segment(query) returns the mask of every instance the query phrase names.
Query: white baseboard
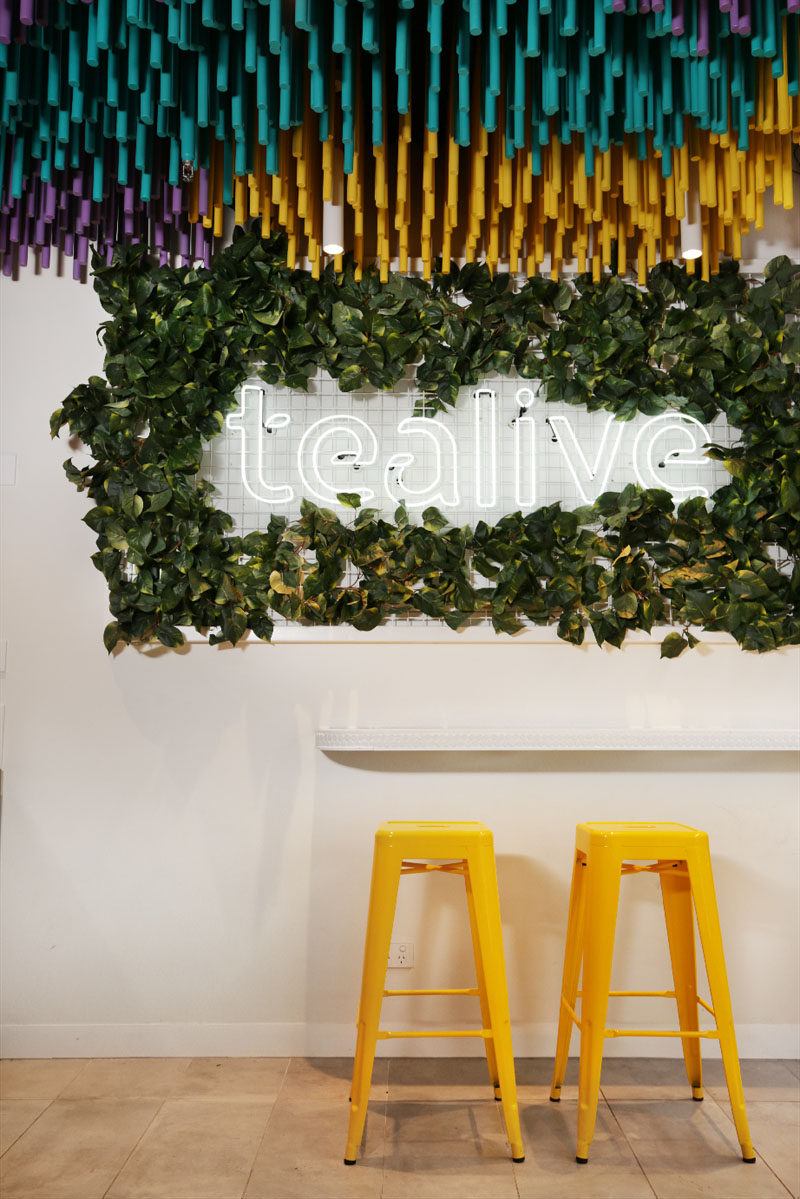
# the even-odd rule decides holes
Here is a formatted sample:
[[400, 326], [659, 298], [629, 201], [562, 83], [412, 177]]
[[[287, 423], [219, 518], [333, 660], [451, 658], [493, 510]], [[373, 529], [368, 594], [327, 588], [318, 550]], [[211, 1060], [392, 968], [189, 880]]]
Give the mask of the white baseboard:
[[[145, 1024], [40, 1025], [11, 1023], [0, 1027], [0, 1056], [7, 1058], [195, 1056], [352, 1056], [355, 1044], [355, 1027], [348, 1024], [251, 1023]], [[742, 1058], [800, 1058], [800, 1026], [788, 1024], [741, 1024], [736, 1027], [739, 1052]], [[483, 1049], [477, 1039], [444, 1038], [440, 1041], [401, 1039], [379, 1043], [379, 1056], [447, 1057], [479, 1056]], [[610, 1057], [680, 1057], [681, 1050], [678, 1038], [609, 1038], [604, 1052]], [[556, 1027], [549, 1024], [514, 1025], [513, 1030], [514, 1051], [516, 1057], [551, 1057], [554, 1051]], [[719, 1057], [718, 1043], [705, 1040], [702, 1051], [707, 1058]], [[578, 1052], [578, 1037], [575, 1033], [572, 1044], [573, 1054]]]

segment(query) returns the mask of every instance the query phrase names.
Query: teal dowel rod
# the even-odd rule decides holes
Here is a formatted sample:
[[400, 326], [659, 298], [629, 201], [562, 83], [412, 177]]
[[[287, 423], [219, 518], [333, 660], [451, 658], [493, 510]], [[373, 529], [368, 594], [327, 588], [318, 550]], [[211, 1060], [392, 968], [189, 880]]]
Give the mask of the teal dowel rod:
[[589, 46], [589, 52], [590, 56], [594, 57], [604, 53], [606, 49], [606, 18], [602, 3], [602, 0], [594, 0], [592, 34]]
[[281, 0], [269, 0], [269, 49], [272, 54], [278, 55], [282, 54], [281, 2]]
[[371, 126], [371, 138], [373, 146], [379, 146], [383, 144], [383, 80], [382, 57], [378, 53], [372, 56], [370, 64], [371, 78], [372, 111]]

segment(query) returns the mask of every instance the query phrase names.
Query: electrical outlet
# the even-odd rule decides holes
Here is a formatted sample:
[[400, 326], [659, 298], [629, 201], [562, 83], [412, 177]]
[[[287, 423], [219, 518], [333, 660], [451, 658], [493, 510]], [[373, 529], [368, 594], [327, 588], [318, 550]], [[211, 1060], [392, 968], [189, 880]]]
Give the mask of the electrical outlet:
[[390, 946], [388, 965], [389, 968], [412, 968], [414, 964], [414, 946], [412, 942], [405, 941], [391, 943]]

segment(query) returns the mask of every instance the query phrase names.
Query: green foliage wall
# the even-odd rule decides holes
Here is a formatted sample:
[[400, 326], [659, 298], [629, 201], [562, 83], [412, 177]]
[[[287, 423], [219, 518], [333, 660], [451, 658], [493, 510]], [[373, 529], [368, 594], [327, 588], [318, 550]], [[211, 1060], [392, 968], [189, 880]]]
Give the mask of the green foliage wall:
[[[627, 632], [669, 619], [679, 627], [664, 640], [661, 655], [671, 657], [696, 642], [688, 627], [729, 631], [745, 649], [763, 651], [799, 642], [800, 548], [800, 267], [781, 257], [769, 264], [764, 282], [749, 285], [733, 264], [706, 284], [669, 263], [654, 268], [644, 291], [614, 275], [597, 285], [587, 276], [559, 284], [536, 276], [515, 291], [510, 279], [474, 264], [424, 281], [396, 275], [383, 285], [371, 269], [357, 282], [351, 266], [315, 281], [308, 273], [287, 270], [282, 241], [242, 233], [209, 269], [153, 267], [141, 249], [118, 251], [109, 267], [95, 262], [95, 286], [110, 319], [102, 325], [106, 373], [76, 387], [50, 421], [53, 436], [66, 424], [90, 450], [96, 463], [80, 470], [65, 462], [68, 478], [96, 502], [85, 518], [98, 537], [94, 563], [107, 579], [113, 621], [105, 628], [105, 646], [156, 639], [169, 647], [182, 643], [181, 625], [212, 630], [212, 641], [238, 641], [248, 630], [269, 639], [275, 612], [292, 620], [372, 629], [391, 613], [424, 613], [457, 628], [476, 613], [490, 616], [497, 633], [515, 633], [523, 617], [540, 624], [555, 621], [561, 638], [580, 645], [589, 626], [597, 641], [621, 645]], [[304, 500], [299, 520], [272, 516], [265, 531], [232, 537], [230, 516], [214, 507], [211, 485], [196, 479], [204, 440], [218, 434], [240, 383], [255, 373], [270, 383], [303, 388], [320, 366], [345, 390], [392, 387], [411, 363], [429, 415], [457, 401], [459, 389], [496, 372], [543, 380], [549, 399], [611, 411], [620, 421], [673, 409], [708, 422], [721, 410], [742, 435], [735, 449], [707, 451], [724, 460], [731, 479], [710, 500], [690, 499], [675, 509], [668, 491], [629, 486], [573, 513], [555, 505], [455, 529], [433, 508], [414, 524], [401, 506], [390, 523], [366, 508], [350, 524]], [[347, 567], [355, 567], [357, 583], [342, 585]], [[489, 582], [475, 586], [472, 568]]]

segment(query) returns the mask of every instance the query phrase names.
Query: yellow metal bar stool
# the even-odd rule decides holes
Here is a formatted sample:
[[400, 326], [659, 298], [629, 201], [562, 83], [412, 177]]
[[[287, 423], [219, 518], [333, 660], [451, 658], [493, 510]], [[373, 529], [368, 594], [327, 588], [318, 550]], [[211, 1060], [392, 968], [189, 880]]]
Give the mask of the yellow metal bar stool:
[[[605, 1037], [632, 1036], [680, 1036], [693, 1099], [703, 1099], [700, 1039], [719, 1039], [734, 1122], [744, 1161], [755, 1162], [745, 1108], [707, 833], [677, 823], [616, 823], [584, 823], [577, 825], [556, 1054], [551, 1099], [558, 1102], [565, 1074], [573, 1021], [581, 1030], [578, 1111], [577, 1162], [586, 1163], [595, 1126]], [[663, 991], [609, 991], [621, 875], [646, 871], [659, 874], [675, 989]], [[606, 1028], [608, 996], [668, 996], [676, 999], [679, 1031]], [[706, 966], [712, 1004], [697, 995], [693, 904]], [[713, 1015], [717, 1029], [700, 1031], [698, 1004]], [[576, 1012], [576, 999], [581, 998], [580, 1018]], [[582, 988], [577, 989], [582, 966]]]
[[[394, 822], [383, 823], [376, 832], [351, 1095], [351, 1109], [344, 1162], [354, 1165], [364, 1128], [377, 1040], [406, 1037], [483, 1037], [488, 1066], [496, 1098], [501, 1100], [513, 1161], [524, 1161], [518, 1109], [492, 832], [479, 822]], [[400, 875], [438, 871], [463, 875], [475, 958], [477, 986], [459, 989], [385, 990], [385, 980]], [[383, 998], [402, 995], [455, 995], [476, 996], [480, 1003], [482, 1023], [480, 1030], [383, 1031], [379, 1026]]]

